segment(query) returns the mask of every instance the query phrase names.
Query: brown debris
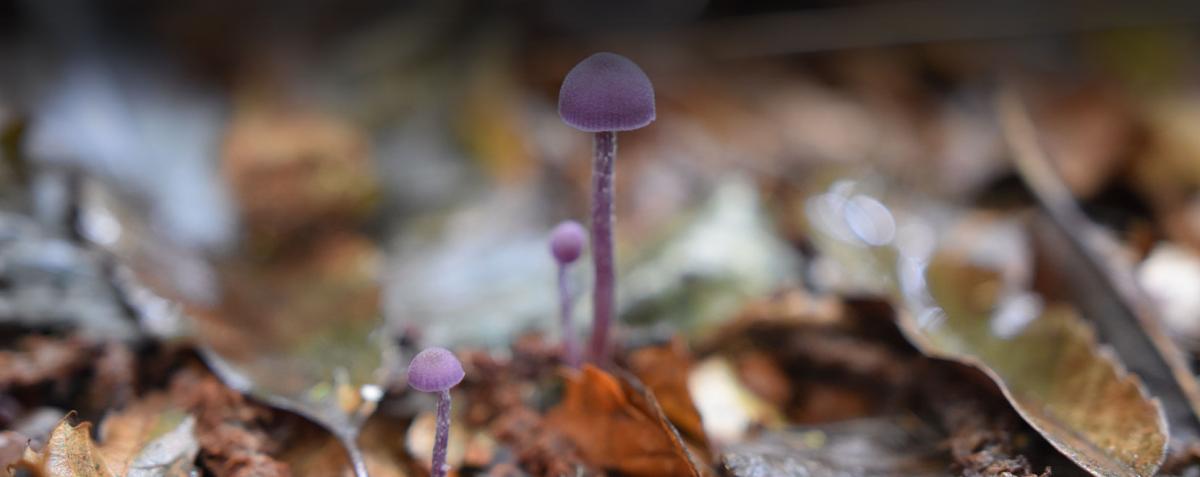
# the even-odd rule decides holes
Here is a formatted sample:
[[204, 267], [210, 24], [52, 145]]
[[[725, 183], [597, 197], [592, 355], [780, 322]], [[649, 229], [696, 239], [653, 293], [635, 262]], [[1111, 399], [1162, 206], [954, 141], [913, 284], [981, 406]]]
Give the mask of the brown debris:
[[239, 477], [262, 476], [290, 476], [291, 472], [286, 464], [273, 458], [271, 454], [277, 451], [278, 443], [267, 434], [262, 423], [271, 417], [271, 411], [266, 407], [249, 402], [239, 393], [225, 386], [212, 374], [194, 367], [189, 367], [177, 372], [170, 385], [171, 400], [194, 415], [196, 419], [196, 434], [201, 447], [201, 459], [206, 468], [217, 476]]
[[[490, 431], [499, 441], [512, 447], [518, 467], [531, 475], [546, 475], [599, 476], [599, 472], [587, 468], [575, 445], [566, 435], [547, 425], [542, 416], [531, 409], [524, 407], [517, 407], [510, 410], [496, 419], [490, 426]], [[507, 475], [501, 472], [497, 475]]]
[[0, 351], [0, 389], [16, 386], [28, 386], [47, 381], [60, 380], [88, 365], [90, 351], [88, 345], [83, 339], [76, 337], [60, 339], [37, 336], [27, 336], [20, 340], [16, 350], [8, 351]]
[[503, 468], [510, 465], [534, 475], [576, 475], [580, 471], [585, 476], [599, 475], [596, 471], [588, 469], [574, 445], [565, 435], [546, 425], [542, 415], [527, 405], [526, 398], [536, 391], [535, 383], [557, 368], [558, 350], [539, 334], [530, 334], [518, 338], [512, 345], [513, 354], [510, 360], [501, 360], [485, 352], [477, 351], [461, 353], [467, 377], [462, 386], [465, 396], [464, 423], [471, 428], [485, 428], [500, 444], [510, 447], [516, 462], [496, 464], [491, 471], [496, 475], [504, 475]]
[[95, 374], [90, 386], [91, 398], [90, 403], [100, 409], [115, 408], [121, 408], [134, 397], [136, 383], [137, 361], [134, 352], [126, 345], [119, 342], [110, 342], [104, 345], [94, 363], [95, 369]]
[[945, 372], [932, 372], [925, 375], [926, 388], [924, 394], [931, 409], [943, 427], [949, 433], [948, 446], [955, 463], [955, 471], [966, 477], [1048, 477], [1052, 474], [1049, 466], [1041, 473], [1035, 472], [1025, 453], [1032, 437], [1023, 433], [1018, 418], [1012, 410], [994, 402], [989, 402], [981, 398], [981, 390], [962, 383], [961, 373]]
[[846, 303], [834, 297], [816, 297], [803, 290], [792, 289], [750, 304], [703, 346], [707, 350], [727, 355], [739, 371], [739, 378], [750, 390], [781, 408], [792, 422], [799, 423], [817, 423], [868, 416], [904, 405], [913, 379], [913, 366], [921, 362], [911, 349], [897, 343], [898, 337], [879, 331], [892, 325], [869, 303]]

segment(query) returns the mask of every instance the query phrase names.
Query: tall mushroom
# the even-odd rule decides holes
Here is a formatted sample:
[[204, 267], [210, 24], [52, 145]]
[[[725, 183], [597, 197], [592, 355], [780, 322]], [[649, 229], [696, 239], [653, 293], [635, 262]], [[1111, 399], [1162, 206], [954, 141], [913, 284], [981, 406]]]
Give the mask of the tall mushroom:
[[615, 274], [613, 241], [614, 199], [614, 165], [617, 145], [616, 132], [643, 128], [655, 119], [654, 90], [649, 78], [634, 62], [618, 54], [603, 52], [588, 57], [575, 66], [566, 76], [561, 87], [558, 107], [560, 116], [566, 124], [582, 131], [594, 133], [593, 191], [591, 215], [591, 236], [595, 277], [593, 296], [593, 331], [590, 343], [591, 360], [599, 364], [607, 363], [609, 350], [608, 339], [615, 306]]

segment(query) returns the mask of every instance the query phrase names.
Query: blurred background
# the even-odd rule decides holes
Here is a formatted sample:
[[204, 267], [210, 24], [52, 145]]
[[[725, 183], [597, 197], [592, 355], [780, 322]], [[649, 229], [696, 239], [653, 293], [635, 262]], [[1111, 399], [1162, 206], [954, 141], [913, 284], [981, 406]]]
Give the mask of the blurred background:
[[[1088, 214], [1119, 241], [1150, 294], [1172, 304], [1164, 315], [1178, 336], [1200, 340], [1200, 71], [1197, 67], [1199, 8], [1191, 1], [778, 1], [692, 0], [318, 1], [0, 1], [0, 124], [3, 128], [3, 203], [10, 246], [31, 219], [46, 236], [80, 239], [112, 250], [164, 296], [200, 304], [236, 301], [244, 294], [243, 308], [269, 314], [265, 300], [299, 302], [310, 282], [376, 284], [344, 293], [354, 306], [294, 303], [327, 321], [351, 308], [369, 316], [380, 301], [393, 333], [420, 333], [428, 342], [500, 344], [526, 329], [554, 329], [554, 270], [544, 240], [553, 223], [587, 217], [591, 137], [564, 125], [556, 115], [557, 89], [569, 67], [595, 51], [615, 51], [641, 64], [656, 86], [659, 119], [648, 128], [620, 135], [617, 212], [621, 319], [634, 327], [698, 332], [729, 316], [748, 300], [790, 286], [835, 291], [853, 279], [843, 266], [815, 253], [805, 225], [805, 198], [840, 178], [950, 206], [1001, 209], [1033, 203], [1004, 143], [992, 99], [1002, 82], [1021, 91], [1063, 180]], [[65, 297], [10, 287], [0, 290], [8, 316], [30, 316], [18, 310], [51, 309], [54, 321], [80, 313], [120, 315], [120, 305], [102, 301], [104, 286], [93, 284]], [[899, 239], [918, 249], [944, 230], [917, 227], [897, 231], [890, 215], [870, 205], [857, 211], [863, 241]], [[41, 266], [69, 266], [70, 255], [38, 239], [6, 260], [33, 256]], [[187, 328], [163, 312], [145, 326], [167, 337]], [[91, 318], [89, 326], [119, 335], [128, 324]], [[591, 277], [586, 265], [575, 272], [584, 289]], [[145, 295], [142, 307], [171, 308]]]

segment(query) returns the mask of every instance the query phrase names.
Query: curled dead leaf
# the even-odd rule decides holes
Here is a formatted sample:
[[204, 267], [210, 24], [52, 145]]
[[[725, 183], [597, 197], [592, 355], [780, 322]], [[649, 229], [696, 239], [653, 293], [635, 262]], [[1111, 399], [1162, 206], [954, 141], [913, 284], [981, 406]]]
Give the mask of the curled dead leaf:
[[[1093, 475], [1138, 477], [1153, 475], [1162, 463], [1167, 445], [1166, 422], [1159, 401], [1148, 396], [1139, 378], [1129, 373], [1113, 354], [1097, 343], [1094, 330], [1068, 307], [1044, 301], [1026, 288], [1029, 255], [1019, 250], [1026, 231], [1009, 221], [982, 231], [978, 222], [960, 221], [962, 227], [941, 232], [928, 249], [935, 255], [916, 256], [891, 240], [872, 245], [855, 233], [846, 234], [819, 223], [814, 226], [817, 245], [839, 260], [875, 279], [866, 285], [892, 298], [900, 326], [909, 340], [926, 355], [964, 363], [982, 370], [998, 385], [1013, 408], [1060, 452]], [[827, 194], [834, 201], [846, 199], [844, 193], [882, 204], [879, 212], [894, 221], [895, 230], [911, 227], [931, 228], [931, 223], [952, 223], [957, 217], [945, 210], [906, 209], [875, 199], [849, 181], [847, 189]], [[853, 220], [862, 218], [848, 215], [841, 217], [853, 233]], [[961, 246], [955, 253], [945, 251], [947, 242]]]
[[654, 397], [630, 376], [613, 376], [589, 364], [580, 371], [567, 374], [564, 400], [547, 414], [547, 422], [572, 440], [586, 461], [596, 466], [630, 476], [689, 476], [698, 477], [706, 475], [696, 463], [675, 429], [667, 420]]
[[93, 442], [90, 435], [91, 424], [86, 422], [73, 427], [69, 422], [73, 415], [69, 415], [62, 419], [52, 432], [45, 446], [38, 452], [27, 449], [24, 456], [14, 467], [32, 472], [36, 475], [47, 477], [114, 477], [114, 473], [109, 468], [102, 455]]
[[1162, 461], [1166, 446], [1166, 424], [1158, 402], [1147, 397], [1138, 378], [1127, 373], [1111, 353], [1097, 344], [1094, 331], [1067, 307], [1049, 306], [1017, 335], [1005, 340], [978, 328], [992, 321], [989, 312], [965, 305], [959, 284], [970, 283], [961, 267], [935, 260], [929, 271], [930, 288], [946, 317], [938, 327], [918, 326], [910, 316], [901, 320], [907, 332], [921, 334], [926, 340], [922, 347], [925, 352], [982, 367], [1000, 386], [1019, 413], [1053, 445], [1081, 466], [1097, 475], [1152, 476]]

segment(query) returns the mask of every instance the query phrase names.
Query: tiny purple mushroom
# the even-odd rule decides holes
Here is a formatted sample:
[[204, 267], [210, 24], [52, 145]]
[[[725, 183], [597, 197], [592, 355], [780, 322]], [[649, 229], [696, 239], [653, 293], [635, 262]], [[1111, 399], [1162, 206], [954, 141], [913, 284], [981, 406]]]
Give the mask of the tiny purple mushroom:
[[587, 241], [585, 229], [575, 221], [564, 221], [556, 226], [552, 231], [550, 237], [550, 250], [558, 265], [558, 286], [564, 359], [569, 366], [578, 368], [580, 364], [580, 354], [574, 335], [574, 327], [572, 323], [573, 294], [568, 280], [570, 265], [580, 257]]
[[465, 375], [461, 364], [451, 351], [436, 346], [422, 351], [415, 356], [409, 365], [408, 376], [409, 385], [418, 391], [438, 394], [435, 440], [431, 468], [431, 477], [445, 477], [448, 471], [446, 462], [450, 425], [450, 395], [449, 390], [462, 381]]
[[575, 66], [565, 77], [559, 94], [559, 114], [566, 124], [582, 131], [595, 133], [594, 140], [592, 223], [591, 233], [595, 274], [593, 298], [593, 330], [590, 349], [592, 361], [599, 364], [607, 363], [609, 350], [608, 339], [614, 312], [615, 292], [615, 275], [613, 241], [614, 198], [613, 189], [614, 164], [616, 156], [616, 132], [640, 129], [655, 120], [654, 90], [649, 78], [634, 62], [620, 55], [601, 52], [588, 57]]

